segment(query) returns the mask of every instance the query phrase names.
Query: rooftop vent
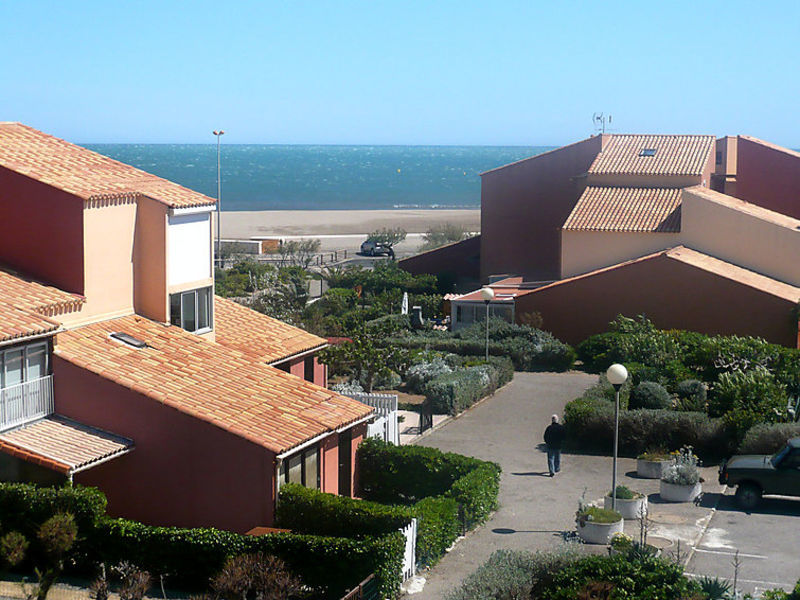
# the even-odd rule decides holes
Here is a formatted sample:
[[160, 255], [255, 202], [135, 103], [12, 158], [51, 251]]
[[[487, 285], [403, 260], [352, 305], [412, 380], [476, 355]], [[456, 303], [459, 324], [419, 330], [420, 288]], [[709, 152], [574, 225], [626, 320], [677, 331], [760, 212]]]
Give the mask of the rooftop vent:
[[147, 343], [142, 340], [123, 332], [114, 332], [110, 334], [110, 337], [115, 339], [135, 348], [141, 349], [147, 347]]
[[644, 148], [640, 150], [639, 155], [641, 157], [652, 157], [656, 155], [656, 149], [654, 148]]

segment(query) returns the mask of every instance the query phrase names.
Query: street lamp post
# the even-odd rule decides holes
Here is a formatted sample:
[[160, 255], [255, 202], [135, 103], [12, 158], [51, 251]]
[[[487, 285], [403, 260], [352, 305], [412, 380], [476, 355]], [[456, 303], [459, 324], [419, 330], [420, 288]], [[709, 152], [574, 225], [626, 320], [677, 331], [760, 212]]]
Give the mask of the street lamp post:
[[495, 296], [495, 292], [491, 287], [485, 286], [480, 290], [480, 294], [485, 304], [486, 308], [486, 360], [488, 363], [489, 355], [489, 305], [491, 301]]
[[221, 173], [220, 150], [220, 137], [225, 133], [222, 129], [211, 132], [217, 137], [217, 221], [216, 225], [217, 241], [217, 264], [222, 269], [221, 240], [220, 228], [221, 220]]
[[618, 447], [619, 402], [620, 389], [627, 379], [628, 375], [627, 369], [622, 364], [612, 364], [608, 369], [605, 376], [615, 389], [615, 420], [614, 435], [613, 458], [612, 489], [612, 510], [616, 510], [617, 467]]

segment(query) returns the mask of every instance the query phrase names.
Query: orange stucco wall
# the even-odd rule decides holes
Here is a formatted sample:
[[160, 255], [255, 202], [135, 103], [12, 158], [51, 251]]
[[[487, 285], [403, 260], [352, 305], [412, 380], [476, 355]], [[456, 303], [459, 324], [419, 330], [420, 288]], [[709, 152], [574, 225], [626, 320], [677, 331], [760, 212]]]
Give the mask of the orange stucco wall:
[[147, 198], [140, 198], [136, 220], [136, 233], [133, 246], [135, 294], [134, 301], [137, 313], [157, 321], [165, 322], [169, 320], [168, 307], [166, 266], [167, 262], [167, 206]]
[[681, 235], [677, 233], [574, 231], [562, 231], [561, 277], [566, 278], [650, 254], [657, 251], [673, 247], [680, 244]]
[[619, 314], [630, 316], [644, 314], [659, 327], [691, 330], [709, 334], [731, 334], [760, 336], [772, 342], [792, 347], [796, 345], [797, 327], [793, 303], [660, 255], [653, 258], [540, 289], [517, 299], [517, 314], [528, 311], [539, 311], [543, 319], [543, 328], [567, 343], [576, 344], [591, 335], [607, 331], [609, 322]]
[[272, 524], [274, 505], [274, 455], [266, 449], [73, 365], [55, 355], [53, 364], [57, 413], [133, 439], [136, 447], [131, 453], [76, 475], [76, 482], [100, 488], [109, 498], [109, 514], [135, 519], [149, 524], [193, 527], [207, 525], [242, 533], [255, 526]]
[[[313, 356], [314, 366], [313, 383], [322, 387], [327, 388], [327, 367], [320, 363], [316, 355]], [[305, 379], [305, 361], [308, 356], [303, 356], [288, 360], [289, 368], [288, 372], [302, 379]]]
[[338, 494], [338, 435], [335, 434], [323, 439], [320, 445], [322, 465], [321, 473], [322, 477], [321, 486], [322, 491], [334, 494]]
[[585, 187], [585, 179], [578, 176], [585, 173], [601, 149], [602, 137], [596, 136], [586, 140], [482, 174], [481, 208], [480, 271], [481, 280], [486, 281], [489, 275], [497, 273], [511, 273], [523, 276], [527, 280], [552, 280], [560, 278], [560, 229]]

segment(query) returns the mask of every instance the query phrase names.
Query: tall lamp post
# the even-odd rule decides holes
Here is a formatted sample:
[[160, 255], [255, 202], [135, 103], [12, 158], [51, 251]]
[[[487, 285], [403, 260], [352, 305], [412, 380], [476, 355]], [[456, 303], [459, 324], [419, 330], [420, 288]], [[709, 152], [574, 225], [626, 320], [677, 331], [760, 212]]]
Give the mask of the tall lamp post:
[[220, 150], [220, 137], [225, 133], [222, 129], [211, 132], [217, 137], [217, 221], [216, 225], [217, 241], [217, 264], [222, 269], [221, 240], [220, 228], [221, 220], [221, 173]]
[[488, 363], [489, 355], [489, 306], [490, 302], [494, 299], [495, 295], [494, 291], [491, 287], [485, 286], [480, 290], [480, 294], [485, 304], [486, 308], [486, 360]]
[[628, 375], [627, 369], [622, 364], [612, 364], [608, 369], [605, 376], [615, 389], [615, 418], [614, 435], [613, 458], [612, 491], [612, 510], [616, 510], [617, 465], [618, 447], [619, 400], [620, 389], [627, 379]]

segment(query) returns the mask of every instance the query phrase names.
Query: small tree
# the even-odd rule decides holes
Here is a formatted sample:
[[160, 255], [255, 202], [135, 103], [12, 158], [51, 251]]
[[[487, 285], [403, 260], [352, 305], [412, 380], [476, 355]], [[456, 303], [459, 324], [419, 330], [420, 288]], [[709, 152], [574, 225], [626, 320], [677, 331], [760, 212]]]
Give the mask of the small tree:
[[229, 558], [219, 573], [211, 579], [211, 587], [214, 593], [214, 597], [223, 600], [286, 600], [299, 593], [302, 588], [301, 581], [290, 572], [282, 560], [262, 553], [247, 554]]
[[313, 260], [315, 255], [319, 252], [322, 242], [318, 239], [304, 239], [302, 240], [291, 240], [281, 244], [279, 251], [281, 259], [281, 266], [298, 266], [304, 269], [308, 268]]
[[381, 244], [390, 248], [406, 239], [407, 233], [404, 229], [398, 227], [396, 228], [381, 228], [369, 234], [368, 240]]
[[423, 243], [419, 249], [422, 252], [434, 249], [442, 246], [469, 238], [471, 235], [463, 226], [450, 223], [433, 225], [423, 236]]

